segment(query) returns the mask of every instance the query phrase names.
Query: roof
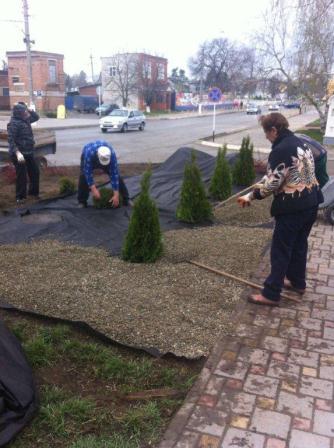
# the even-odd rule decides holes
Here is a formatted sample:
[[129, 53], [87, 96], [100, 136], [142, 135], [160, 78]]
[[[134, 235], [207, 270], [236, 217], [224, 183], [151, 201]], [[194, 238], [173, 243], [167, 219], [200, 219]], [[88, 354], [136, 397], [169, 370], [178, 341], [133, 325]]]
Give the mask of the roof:
[[[40, 56], [45, 57], [49, 57], [64, 58], [64, 55], [62, 54], [48, 52], [40, 51], [36, 51], [34, 50], [30, 52], [32, 57]], [[6, 54], [7, 58], [14, 57], [26, 57], [26, 51], [7, 51]]]

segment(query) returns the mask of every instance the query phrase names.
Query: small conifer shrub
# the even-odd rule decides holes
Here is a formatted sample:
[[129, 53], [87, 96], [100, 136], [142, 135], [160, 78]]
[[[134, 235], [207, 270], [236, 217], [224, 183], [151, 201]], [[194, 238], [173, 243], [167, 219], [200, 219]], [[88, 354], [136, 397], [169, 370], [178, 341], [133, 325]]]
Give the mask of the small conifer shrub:
[[212, 207], [206, 196], [205, 186], [202, 180], [200, 171], [196, 163], [195, 153], [193, 151], [191, 157], [191, 162], [186, 164], [184, 171], [184, 175], [181, 193], [180, 201], [177, 208], [176, 215], [178, 220], [190, 223], [200, 223], [211, 220], [213, 215], [212, 211]]
[[150, 262], [154, 262], [161, 256], [163, 251], [162, 236], [160, 226], [158, 210], [154, 202], [149, 195], [149, 188], [150, 184], [151, 170], [147, 170], [143, 175], [141, 183], [141, 193], [135, 201], [130, 221], [128, 230], [123, 247], [122, 254], [123, 260], [137, 263]]
[[215, 200], [222, 201], [226, 199], [231, 196], [232, 190], [232, 177], [230, 167], [228, 162], [226, 158], [227, 145], [225, 144], [223, 149], [219, 148], [216, 160], [215, 170], [211, 179], [211, 183], [209, 189], [210, 197]]
[[76, 190], [76, 186], [74, 181], [71, 179], [67, 177], [61, 177], [59, 180], [59, 191], [61, 195], [73, 194]]
[[242, 138], [242, 144], [240, 150], [239, 155], [233, 169], [233, 181], [235, 185], [242, 186], [249, 186], [253, 184], [256, 176], [254, 165], [253, 154], [253, 145], [250, 141], [250, 137], [249, 136]]
[[[113, 208], [113, 204], [110, 201], [113, 195], [113, 189], [105, 187], [103, 187], [99, 189], [100, 195], [100, 199], [97, 199], [93, 197], [93, 203], [96, 208], [99, 209]], [[120, 201], [119, 206], [121, 206], [121, 195], [120, 197]]]

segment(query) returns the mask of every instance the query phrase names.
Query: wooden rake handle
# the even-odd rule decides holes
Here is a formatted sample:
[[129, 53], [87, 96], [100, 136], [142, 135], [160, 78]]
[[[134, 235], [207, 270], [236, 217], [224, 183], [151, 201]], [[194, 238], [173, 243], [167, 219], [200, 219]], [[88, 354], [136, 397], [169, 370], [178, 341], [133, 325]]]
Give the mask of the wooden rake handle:
[[[226, 277], [244, 284], [256, 289], [261, 290], [264, 288], [260, 285], [244, 279], [228, 273], [227, 272], [215, 269], [198, 262], [190, 260], [188, 263], [192, 264], [201, 268], [222, 276]], [[298, 303], [300, 303], [300, 300], [289, 295], [281, 293], [280, 296], [285, 299]]]
[[218, 203], [214, 208], [215, 210], [225, 205], [225, 204], [233, 199], [238, 197], [249, 190], [257, 187], [261, 184], [262, 180], [259, 180], [261, 181], [255, 183], [240, 191], [223, 201]]

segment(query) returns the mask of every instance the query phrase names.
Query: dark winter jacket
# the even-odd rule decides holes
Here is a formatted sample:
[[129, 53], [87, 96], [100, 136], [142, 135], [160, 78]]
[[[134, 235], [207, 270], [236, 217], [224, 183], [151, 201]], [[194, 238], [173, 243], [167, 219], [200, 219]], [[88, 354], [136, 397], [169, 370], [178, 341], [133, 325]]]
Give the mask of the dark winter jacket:
[[18, 150], [23, 154], [32, 154], [33, 152], [35, 142], [31, 126], [31, 123], [35, 122], [39, 119], [39, 115], [33, 111], [29, 111], [30, 115], [28, 118], [23, 118], [23, 113], [20, 109], [16, 110], [14, 106], [13, 114], [10, 121], [7, 126], [8, 136], [9, 150], [9, 154], [12, 155]]
[[272, 149], [268, 159], [267, 175], [264, 184], [254, 190], [252, 195], [256, 199], [262, 199], [272, 194], [274, 195], [271, 210], [272, 216], [296, 212], [312, 208], [317, 206], [323, 201], [323, 197], [315, 175], [314, 161], [311, 149], [290, 131], [286, 128], [279, 136], [272, 145]]

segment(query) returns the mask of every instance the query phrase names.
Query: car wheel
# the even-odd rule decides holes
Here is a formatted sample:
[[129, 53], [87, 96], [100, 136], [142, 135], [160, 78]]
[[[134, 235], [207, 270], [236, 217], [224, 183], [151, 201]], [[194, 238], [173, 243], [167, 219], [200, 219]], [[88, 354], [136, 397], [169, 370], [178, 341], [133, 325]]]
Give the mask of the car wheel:
[[145, 127], [145, 123], [143, 122], [142, 122], [139, 127], [140, 132], [141, 131], [144, 131]]
[[107, 131], [107, 129], [105, 128], [101, 128], [102, 133], [106, 133]]
[[324, 214], [326, 219], [330, 224], [334, 225], [334, 206], [329, 206], [331, 207], [327, 207], [324, 211]]
[[127, 123], [124, 123], [121, 129], [121, 132], [124, 133], [128, 131], [128, 127]]

